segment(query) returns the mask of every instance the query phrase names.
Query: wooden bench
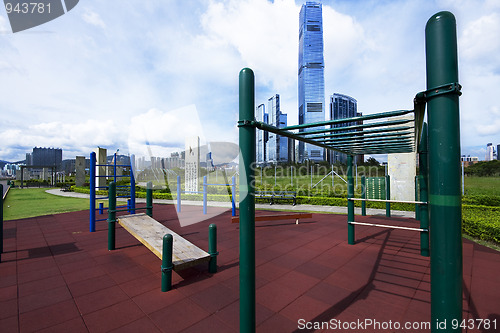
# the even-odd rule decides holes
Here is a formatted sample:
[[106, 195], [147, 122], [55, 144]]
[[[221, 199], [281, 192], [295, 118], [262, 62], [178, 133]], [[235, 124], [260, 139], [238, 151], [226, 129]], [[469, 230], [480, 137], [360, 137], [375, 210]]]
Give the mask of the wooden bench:
[[[256, 215], [255, 217], [255, 221], [268, 221], [279, 220], [294, 219], [296, 220], [296, 224], [299, 224], [299, 219], [304, 218], [312, 218], [312, 213], [286, 213], [286, 214], [264, 215]], [[236, 216], [231, 218], [231, 222], [234, 223], [239, 223], [239, 216]]]
[[210, 254], [206, 252], [158, 222], [144, 213], [135, 214], [117, 217], [118, 223], [149, 249], [158, 257], [162, 259], [163, 236], [170, 233], [173, 237], [173, 249], [172, 262], [174, 271], [179, 271], [189, 267], [194, 266], [200, 263], [210, 261]]
[[255, 194], [255, 198], [260, 199], [269, 199], [270, 201], [270, 205], [272, 205], [275, 201], [280, 200], [290, 200], [292, 201], [292, 205], [295, 206], [296, 204], [296, 192], [292, 191], [256, 191]]

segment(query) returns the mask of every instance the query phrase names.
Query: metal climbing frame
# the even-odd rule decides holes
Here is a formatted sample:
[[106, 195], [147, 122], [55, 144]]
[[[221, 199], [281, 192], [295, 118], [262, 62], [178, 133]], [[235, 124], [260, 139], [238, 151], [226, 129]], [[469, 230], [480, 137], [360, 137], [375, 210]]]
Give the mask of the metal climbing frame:
[[[122, 208], [126, 207], [131, 214], [135, 213], [136, 206], [135, 193], [135, 180], [132, 165], [118, 165], [116, 162], [116, 152], [114, 155], [114, 160], [113, 164], [96, 164], [96, 153], [92, 152], [90, 155], [90, 192], [89, 227], [90, 232], [95, 232], [95, 223], [101, 221], [107, 221], [107, 218], [96, 219], [96, 211], [103, 215], [103, 208], [101, 204], [99, 208], [96, 208], [96, 200], [100, 200], [109, 199], [109, 196], [96, 197], [97, 193], [97, 190], [108, 190], [110, 185], [102, 186], [96, 186], [96, 177], [104, 177], [108, 178], [113, 177], [113, 180], [116, 184], [117, 178], [126, 177], [130, 177], [130, 185], [119, 185], [118, 188], [129, 188], [129, 193], [126, 195], [121, 195], [117, 198], [129, 198], [126, 206], [120, 206], [116, 208]], [[113, 167], [113, 175], [96, 175], [96, 167]], [[117, 167], [130, 167], [130, 175], [128, 176], [117, 175]]]
[[[239, 74], [239, 135], [240, 159], [240, 332], [256, 332], [255, 304], [255, 205], [254, 172], [252, 168], [255, 162], [255, 128], [264, 130], [348, 155], [348, 198], [354, 198], [353, 169], [353, 155], [361, 154], [419, 152], [421, 187], [429, 191], [420, 196], [420, 201], [429, 204], [420, 204], [421, 229], [428, 229], [427, 225], [422, 226], [422, 216], [430, 217], [431, 279], [431, 323], [462, 319], [462, 257], [460, 175], [460, 141], [458, 100], [461, 88], [458, 82], [458, 67], [456, 25], [455, 17], [450, 12], [440, 12], [430, 18], [425, 29], [426, 42], [427, 90], [416, 95], [413, 110], [401, 110], [345, 119], [292, 126], [280, 129], [254, 120], [255, 98], [254, 72], [246, 67]], [[354, 221], [354, 200], [348, 200], [348, 221]], [[354, 244], [354, 224], [348, 222], [348, 243]], [[427, 107], [428, 133], [423, 123], [426, 105]], [[437, 332], [439, 328], [432, 324], [432, 331]], [[334, 127], [339, 124], [346, 125], [342, 127]]]

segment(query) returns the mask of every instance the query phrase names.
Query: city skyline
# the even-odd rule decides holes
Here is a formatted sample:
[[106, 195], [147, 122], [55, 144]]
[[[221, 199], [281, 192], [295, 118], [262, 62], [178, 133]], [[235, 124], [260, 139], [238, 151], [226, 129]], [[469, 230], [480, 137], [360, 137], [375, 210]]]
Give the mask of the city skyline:
[[[142, 149], [147, 157], [146, 141], [157, 157], [161, 148], [167, 154], [182, 147], [184, 132], [203, 130], [206, 142], [218, 141], [237, 142], [238, 74], [242, 67], [251, 67], [256, 75], [256, 101], [262, 101], [275, 94], [281, 95], [281, 109], [288, 114], [289, 125], [294, 125], [298, 116], [297, 68], [298, 58], [298, 19], [302, 1], [285, 1], [245, 0], [177, 2], [173, 1], [123, 2], [89, 0], [57, 19], [24, 32], [11, 34], [5, 11], [0, 11], [0, 42], [3, 52], [0, 81], [2, 89], [0, 134], [2, 141], [0, 160], [22, 161], [26, 152], [37, 146], [62, 147], [64, 159], [80, 155], [87, 156], [97, 145], [130, 154]], [[359, 111], [365, 115], [378, 112], [411, 108], [414, 95], [425, 88], [424, 30], [426, 21], [438, 11], [449, 10], [456, 15], [459, 47], [460, 80], [463, 94], [460, 99], [462, 154], [485, 157], [487, 142], [500, 143], [500, 108], [495, 99], [500, 82], [500, 4], [496, 1], [428, 1], [424, 7], [417, 1], [376, 1], [322, 1], [323, 15], [325, 74], [325, 97], [337, 92], [356, 97]], [[192, 126], [194, 113], [198, 117], [200, 126]]]

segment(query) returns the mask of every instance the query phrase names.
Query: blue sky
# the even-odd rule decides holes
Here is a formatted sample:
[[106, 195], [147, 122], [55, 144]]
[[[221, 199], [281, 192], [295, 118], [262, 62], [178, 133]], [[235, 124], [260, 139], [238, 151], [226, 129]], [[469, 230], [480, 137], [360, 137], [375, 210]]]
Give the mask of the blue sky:
[[[55, 20], [29, 30], [12, 34], [5, 10], [0, 10], [0, 139], [0, 160], [21, 160], [35, 146], [63, 148], [63, 158], [73, 158], [77, 155], [87, 156], [97, 145], [125, 153], [146, 154], [146, 141], [150, 143], [153, 155], [160, 156], [183, 148], [185, 135], [200, 135], [203, 141], [222, 141], [237, 142], [238, 74], [242, 67], [251, 67], [256, 75], [256, 104], [265, 103], [272, 94], [280, 93], [283, 112], [288, 114], [289, 125], [297, 123], [298, 18], [301, 2], [285, 0], [171, 1], [82, 0], [73, 10]], [[460, 100], [461, 110], [462, 152], [484, 159], [486, 143], [500, 144], [500, 106], [497, 97], [500, 90], [500, 4], [499, 0], [481, 1], [444, 0], [440, 1], [325, 1], [323, 5], [325, 56], [325, 97], [335, 93], [346, 94], [358, 99], [358, 110], [365, 114], [398, 109], [411, 109], [413, 97], [425, 88], [424, 28], [428, 19], [438, 11], [449, 10], [456, 15], [459, 43], [459, 66], [463, 95]]]

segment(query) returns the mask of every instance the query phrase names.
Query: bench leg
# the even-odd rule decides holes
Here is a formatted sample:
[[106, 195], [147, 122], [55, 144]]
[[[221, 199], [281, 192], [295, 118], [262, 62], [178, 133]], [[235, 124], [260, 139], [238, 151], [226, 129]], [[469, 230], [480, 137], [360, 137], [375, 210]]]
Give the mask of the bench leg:
[[217, 247], [217, 228], [215, 224], [210, 224], [209, 229], [209, 236], [208, 240], [209, 246], [209, 252], [210, 256], [209, 267], [208, 266], [209, 273], [216, 273], [217, 271], [217, 254], [218, 256]]
[[161, 291], [164, 292], [168, 291], [172, 289], [172, 271], [173, 267], [172, 262], [173, 242], [173, 238], [171, 234], [167, 234], [163, 237], [162, 260], [162, 264], [161, 269], [162, 273], [161, 284]]

